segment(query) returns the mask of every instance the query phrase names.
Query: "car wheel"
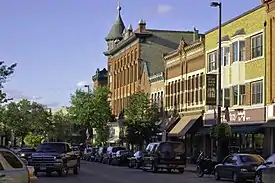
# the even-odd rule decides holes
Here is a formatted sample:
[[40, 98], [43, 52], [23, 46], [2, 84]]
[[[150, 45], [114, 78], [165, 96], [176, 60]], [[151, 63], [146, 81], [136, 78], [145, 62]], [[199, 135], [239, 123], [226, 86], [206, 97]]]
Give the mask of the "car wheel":
[[155, 163], [152, 163], [151, 168], [153, 173], [157, 173], [158, 171], [158, 169], [155, 165]]
[[135, 162], [135, 168], [138, 169], [140, 168], [140, 166], [138, 162]]
[[50, 176], [49, 177], [51, 176], [51, 172], [46, 172], [46, 176]]
[[239, 182], [239, 178], [237, 173], [235, 171], [232, 176], [233, 181], [234, 183], [238, 183]]
[[184, 168], [180, 168], [182, 169], [178, 169], [179, 173], [182, 173], [180, 174], [184, 173], [185, 169], [184, 171]]
[[58, 175], [61, 177], [68, 175], [68, 169], [66, 165], [62, 165], [61, 170], [58, 171]]
[[254, 183], [264, 183], [262, 181], [262, 177], [261, 173], [256, 173], [255, 180], [254, 178]]
[[218, 171], [215, 171], [214, 174], [215, 180], [220, 180], [220, 176]]
[[204, 176], [204, 172], [202, 170], [200, 166], [197, 166], [196, 172], [198, 177], [203, 177]]
[[167, 172], [170, 173], [171, 173], [172, 170], [171, 169], [167, 169]]
[[79, 174], [80, 168], [80, 162], [78, 161], [76, 166], [73, 170], [73, 172], [75, 175]]

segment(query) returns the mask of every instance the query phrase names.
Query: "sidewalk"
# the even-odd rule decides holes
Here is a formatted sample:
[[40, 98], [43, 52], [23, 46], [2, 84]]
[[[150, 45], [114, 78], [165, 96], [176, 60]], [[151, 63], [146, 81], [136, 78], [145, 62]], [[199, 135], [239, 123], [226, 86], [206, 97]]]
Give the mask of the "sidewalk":
[[185, 168], [185, 171], [195, 173], [196, 171], [196, 165], [194, 164], [187, 164]]

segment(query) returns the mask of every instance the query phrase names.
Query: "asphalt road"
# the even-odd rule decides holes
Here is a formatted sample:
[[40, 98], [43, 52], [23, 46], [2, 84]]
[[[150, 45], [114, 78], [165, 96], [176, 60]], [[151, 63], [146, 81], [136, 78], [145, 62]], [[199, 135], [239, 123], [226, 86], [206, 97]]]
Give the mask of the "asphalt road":
[[[216, 181], [211, 177], [207, 176], [203, 178], [198, 178], [195, 173], [187, 172], [182, 173], [184, 174], [172, 173], [159, 173], [143, 172], [142, 170], [130, 169], [126, 167], [120, 167], [101, 164], [94, 163], [90, 162], [82, 162], [81, 166], [80, 175], [74, 175], [70, 172], [67, 177], [58, 177], [55, 173], [50, 178], [43, 174], [39, 174], [37, 183], [86, 183], [88, 182], [99, 183], [150, 183], [154, 182], [161, 183], [165, 183], [169, 182], [176, 183], [211, 183], [215, 182], [220, 183]], [[228, 181], [220, 181], [225, 183]]]

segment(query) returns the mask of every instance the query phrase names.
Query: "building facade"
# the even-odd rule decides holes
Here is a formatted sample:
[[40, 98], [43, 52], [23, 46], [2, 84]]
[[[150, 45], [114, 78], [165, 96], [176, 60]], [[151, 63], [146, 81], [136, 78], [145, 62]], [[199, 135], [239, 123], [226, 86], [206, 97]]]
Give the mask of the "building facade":
[[164, 55], [165, 65], [165, 108], [170, 114], [170, 120], [167, 126], [166, 131], [169, 140], [181, 140], [185, 139], [187, 157], [191, 157], [196, 156], [194, 150], [203, 147], [195, 147], [201, 144], [202, 137], [198, 135], [198, 131], [203, 125], [202, 117], [203, 117], [205, 103], [204, 100], [204, 92], [205, 88], [204, 84], [205, 66], [205, 62], [204, 35], [198, 33], [198, 30], [194, 30], [193, 41], [189, 42], [185, 41], [185, 39], [181, 39], [178, 48]]
[[165, 90], [165, 86], [164, 82], [165, 80], [164, 76], [164, 72], [161, 72], [149, 77], [150, 89], [150, 98], [152, 103], [156, 104], [159, 108], [161, 113], [163, 114], [164, 112], [164, 102]]
[[113, 114], [117, 115], [120, 114], [123, 109], [127, 107], [129, 101], [129, 97], [138, 90], [142, 90], [147, 93], [150, 93], [150, 83], [149, 78], [158, 73], [163, 72], [164, 68], [162, 57], [162, 53], [170, 51], [177, 48], [179, 39], [183, 37], [187, 40], [192, 39], [193, 33], [192, 31], [172, 31], [148, 29], [144, 20], [140, 20], [137, 28], [135, 31], [130, 24], [126, 29], [121, 16], [121, 8], [119, 5], [118, 10], [118, 16], [108, 35], [105, 39], [109, 49], [104, 53], [108, 58], [108, 68], [109, 76], [108, 81], [111, 93], [111, 106]]
[[[265, 94], [266, 80], [265, 76], [266, 70], [266, 61], [265, 52], [266, 48], [265, 29], [265, 22], [266, 16], [264, 6], [261, 5], [233, 19], [226, 22], [222, 25], [222, 77], [221, 81], [222, 85], [222, 89], [221, 93], [222, 97], [222, 121], [231, 124], [235, 139], [230, 143], [241, 149], [254, 148], [263, 149], [263, 135], [261, 131], [261, 127], [265, 121]], [[214, 28], [205, 34], [205, 44], [206, 54], [205, 56], [206, 74], [217, 74], [218, 64], [218, 28]], [[216, 106], [207, 106], [205, 115], [204, 116], [205, 125], [208, 126], [215, 124], [216, 118]]]
[[265, 135], [267, 143], [266, 148], [267, 154], [271, 154], [275, 152], [275, 144], [274, 146], [275, 138], [275, 71], [274, 73], [275, 65], [275, 0], [262, 0], [263, 3], [265, 7], [266, 13], [266, 28], [265, 28], [267, 44], [266, 45], [266, 56], [267, 60], [266, 73], [266, 95], [267, 113], [266, 111], [267, 119], [266, 117], [267, 123], [264, 125], [265, 129]]
[[106, 86], [108, 83], [108, 72], [105, 68], [101, 70], [97, 69], [95, 74], [96, 75], [92, 76], [93, 83], [94, 81], [94, 85], [93, 87], [95, 88], [99, 86]]

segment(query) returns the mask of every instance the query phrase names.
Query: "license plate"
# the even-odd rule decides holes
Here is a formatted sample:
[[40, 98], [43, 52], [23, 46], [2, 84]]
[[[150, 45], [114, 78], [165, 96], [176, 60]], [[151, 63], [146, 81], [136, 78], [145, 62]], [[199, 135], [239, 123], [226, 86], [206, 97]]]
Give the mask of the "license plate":
[[180, 158], [181, 157], [176, 157], [175, 159], [179, 160]]
[[46, 170], [46, 167], [40, 167], [40, 170]]

